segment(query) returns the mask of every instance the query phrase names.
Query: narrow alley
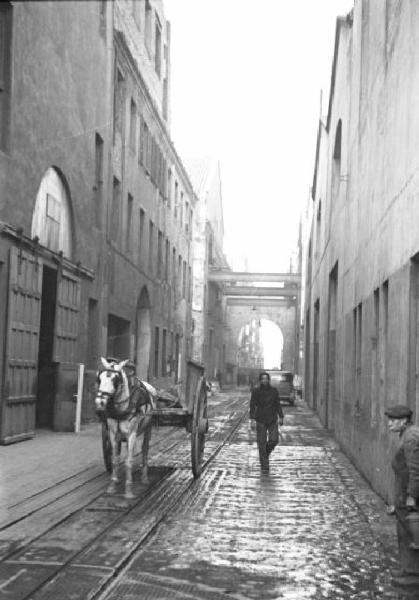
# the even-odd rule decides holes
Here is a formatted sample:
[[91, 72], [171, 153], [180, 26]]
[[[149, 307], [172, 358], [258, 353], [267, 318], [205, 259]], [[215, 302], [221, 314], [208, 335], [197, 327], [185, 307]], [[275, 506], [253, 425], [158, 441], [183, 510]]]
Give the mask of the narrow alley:
[[[414, 596], [391, 587], [389, 570], [397, 565], [395, 525], [384, 504], [346, 458], [309, 408], [300, 400], [295, 407], [285, 407], [285, 423], [279, 445], [272, 455], [270, 474], [261, 474], [254, 435], [248, 420], [249, 390], [242, 388], [210, 397], [210, 430], [205, 452], [206, 468], [197, 482], [190, 473], [190, 437], [183, 431], [165, 428], [153, 431], [150, 486], [144, 487], [139, 481], [139, 471], [135, 471], [135, 500], [126, 500], [121, 493], [111, 497], [104, 492], [108, 480], [102, 461], [99, 428], [90, 426], [82, 435], [76, 451], [90, 458], [82, 464], [74, 463], [70, 454], [60, 456], [62, 468], [51, 468], [57, 459], [56, 450], [63, 445], [62, 434], [50, 434], [10, 449], [5, 461], [5, 474], [21, 460], [23, 479], [13, 502], [13, 477], [6, 477], [5, 497], [14, 504], [1, 530], [0, 597], [7, 599], [109, 600], [142, 598], [211, 599], [232, 598], [243, 599], [370, 599], [413, 600]], [[75, 442], [75, 434], [68, 434], [67, 448]], [[30, 444], [38, 447], [31, 455]], [[42, 469], [39, 456], [44, 456]]]

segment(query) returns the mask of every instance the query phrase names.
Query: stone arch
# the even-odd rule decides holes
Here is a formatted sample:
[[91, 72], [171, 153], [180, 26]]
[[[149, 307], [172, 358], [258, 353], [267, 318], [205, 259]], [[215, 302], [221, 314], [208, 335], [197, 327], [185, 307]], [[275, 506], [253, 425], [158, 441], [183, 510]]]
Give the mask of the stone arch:
[[259, 331], [259, 340], [263, 362], [260, 367], [271, 369], [281, 369], [284, 339], [282, 331], [279, 325], [270, 319], [265, 318], [261, 318], [258, 323], [248, 323], [242, 326], [239, 332], [238, 343], [239, 349], [243, 347], [247, 340], [249, 330], [256, 325]]
[[139, 296], [137, 304], [136, 323], [135, 358], [137, 375], [143, 380], [147, 380], [149, 376], [149, 370], [151, 350], [151, 339], [152, 335], [151, 320], [151, 306], [149, 294], [146, 286], [143, 286]]
[[69, 187], [65, 177], [59, 168], [52, 166], [46, 170], [39, 186], [33, 210], [31, 233], [31, 238], [39, 238], [39, 243], [55, 252], [62, 252], [65, 257], [72, 259], [74, 245], [74, 231], [71, 199]]
[[280, 328], [283, 336], [283, 350], [282, 369], [293, 371], [296, 366], [297, 349], [296, 346], [296, 328], [297, 324], [296, 307], [295, 303], [284, 301], [283, 306], [236, 306], [232, 305], [227, 307], [227, 321], [229, 329], [228, 358], [228, 362], [236, 364], [239, 336], [241, 328], [254, 319], [265, 319], [274, 323]]

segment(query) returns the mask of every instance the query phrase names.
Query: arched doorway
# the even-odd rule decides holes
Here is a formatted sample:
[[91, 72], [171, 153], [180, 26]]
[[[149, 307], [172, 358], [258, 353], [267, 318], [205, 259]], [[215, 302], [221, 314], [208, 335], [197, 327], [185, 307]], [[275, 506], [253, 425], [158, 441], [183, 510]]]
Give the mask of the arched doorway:
[[45, 173], [42, 179], [37, 193], [32, 220], [32, 228], [31, 232], [32, 238], [37, 237], [40, 244], [48, 248], [54, 252], [62, 252], [64, 256], [71, 259], [72, 255], [73, 237], [70, 200], [65, 181], [56, 168], [50, 166]]
[[141, 291], [138, 302], [137, 309], [136, 338], [136, 364], [137, 374], [142, 380], [147, 380], [149, 376], [149, 369], [151, 345], [151, 313], [150, 308], [151, 306], [148, 292], [146, 287], [144, 286]]
[[[69, 364], [75, 362], [75, 351], [78, 328], [77, 316], [80, 306], [80, 282], [77, 277], [63, 272], [58, 273], [56, 262], [43, 255], [40, 271], [40, 316], [38, 333], [37, 364], [36, 426], [41, 427], [59, 427], [59, 419], [58, 394], [61, 363]], [[40, 183], [33, 208], [31, 234], [33, 238], [37, 238], [40, 245], [71, 260], [73, 247], [73, 233], [70, 195], [68, 186], [64, 176], [59, 170], [52, 166], [45, 171]]]

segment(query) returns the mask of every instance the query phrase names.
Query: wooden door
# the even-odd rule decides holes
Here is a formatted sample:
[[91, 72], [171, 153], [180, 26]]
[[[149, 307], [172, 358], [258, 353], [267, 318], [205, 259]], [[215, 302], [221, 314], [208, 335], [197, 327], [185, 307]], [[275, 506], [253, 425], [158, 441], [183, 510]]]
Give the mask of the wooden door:
[[10, 443], [33, 436], [35, 431], [35, 422], [38, 362], [43, 266], [36, 256], [13, 247], [10, 249], [8, 302], [6, 332], [5, 371], [2, 408], [1, 443]]
[[75, 396], [77, 391], [78, 363], [81, 359], [78, 355], [78, 346], [79, 324], [81, 297], [81, 286], [79, 278], [64, 269], [60, 269], [58, 274], [53, 353], [52, 361], [56, 363], [57, 379], [54, 418], [54, 429], [61, 431], [73, 431], [75, 416]]
[[53, 356], [53, 361], [59, 363], [74, 363], [78, 362], [77, 351], [77, 347], [79, 328], [79, 318], [81, 299], [81, 290], [80, 279], [63, 269], [58, 273], [57, 296], [55, 326]]

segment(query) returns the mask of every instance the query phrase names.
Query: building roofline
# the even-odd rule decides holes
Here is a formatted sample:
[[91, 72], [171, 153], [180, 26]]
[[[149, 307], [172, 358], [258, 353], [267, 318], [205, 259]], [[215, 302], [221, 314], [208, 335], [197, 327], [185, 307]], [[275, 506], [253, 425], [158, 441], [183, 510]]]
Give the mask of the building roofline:
[[337, 64], [338, 60], [340, 38], [341, 28], [347, 26], [352, 28], [353, 18], [353, 10], [345, 16], [341, 16], [337, 17], [336, 21], [335, 38], [333, 60], [332, 64], [331, 79], [329, 95], [328, 111], [327, 116], [326, 126], [326, 130], [329, 131], [330, 126], [332, 106], [334, 95], [336, 79]]

